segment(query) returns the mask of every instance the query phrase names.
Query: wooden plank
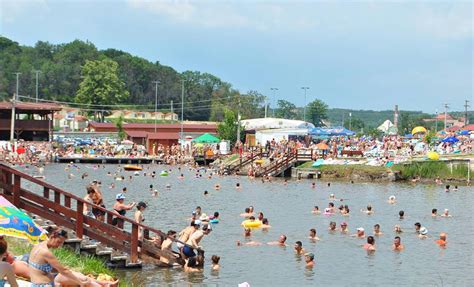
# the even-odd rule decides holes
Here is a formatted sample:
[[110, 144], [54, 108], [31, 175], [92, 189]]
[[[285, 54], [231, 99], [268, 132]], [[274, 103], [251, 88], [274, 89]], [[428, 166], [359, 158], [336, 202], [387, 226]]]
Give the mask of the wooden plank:
[[71, 209], [67, 208], [63, 206], [50, 201], [38, 195], [23, 189], [22, 190], [22, 198], [26, 199], [39, 204], [45, 208], [50, 209], [55, 212], [59, 214], [62, 214], [67, 217], [71, 218], [75, 218], [75, 211]]
[[132, 263], [136, 263], [138, 259], [138, 225], [134, 224], [132, 226], [131, 242], [130, 249], [130, 259]]
[[86, 226], [84, 229], [89, 229], [98, 230], [102, 232], [106, 233], [117, 238], [121, 240], [125, 240], [130, 241], [131, 236], [130, 233], [124, 230], [119, 229], [114, 226], [108, 225], [107, 224], [90, 217], [84, 215], [83, 219]]
[[64, 204], [67, 208], [71, 208], [71, 197], [67, 196], [69, 195], [64, 195]]
[[84, 209], [84, 205], [82, 202], [78, 201], [77, 200], [76, 217], [76, 229], [75, 227], [76, 236], [81, 239], [83, 238], [83, 234], [84, 226], [83, 227], [84, 217], [83, 211]]
[[15, 175], [14, 177], [13, 192], [13, 206], [14, 204], [17, 208], [20, 204], [20, 202], [21, 190], [20, 192], [21, 186], [21, 178], [19, 175]]
[[50, 193], [50, 189], [47, 187], [43, 187], [43, 197], [49, 200]]

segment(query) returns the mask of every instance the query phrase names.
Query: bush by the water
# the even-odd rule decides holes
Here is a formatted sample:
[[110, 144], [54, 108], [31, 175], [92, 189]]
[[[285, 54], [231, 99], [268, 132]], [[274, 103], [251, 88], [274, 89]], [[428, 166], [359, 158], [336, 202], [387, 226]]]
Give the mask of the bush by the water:
[[402, 177], [410, 178], [410, 177], [433, 178], [439, 177], [442, 178], [447, 179], [451, 178], [456, 179], [466, 179], [468, 175], [468, 166], [463, 164], [453, 164], [452, 173], [449, 164], [443, 162], [427, 161], [425, 162], [413, 162], [409, 164], [404, 164], [394, 165], [392, 169], [395, 171], [400, 171]]

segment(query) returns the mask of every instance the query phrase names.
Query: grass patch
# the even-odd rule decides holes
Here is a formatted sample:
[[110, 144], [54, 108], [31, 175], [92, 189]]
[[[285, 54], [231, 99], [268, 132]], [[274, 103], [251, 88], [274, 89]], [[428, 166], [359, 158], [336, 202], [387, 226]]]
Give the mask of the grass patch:
[[[101, 274], [106, 274], [116, 278], [120, 278], [120, 286], [140, 286], [131, 282], [118, 274], [113, 270], [106, 268], [103, 261], [92, 256], [87, 256], [79, 255], [72, 251], [66, 248], [53, 249], [53, 254], [58, 258], [59, 262], [70, 269], [87, 275], [91, 274], [95, 276]], [[33, 246], [25, 241], [7, 237], [6, 239], [8, 243], [8, 249], [12, 254], [17, 255], [29, 254]]]
[[463, 164], [453, 164], [452, 173], [449, 164], [443, 162], [437, 161], [427, 161], [423, 162], [413, 162], [409, 164], [405, 164], [393, 165], [392, 170], [400, 172], [403, 177], [412, 178], [410, 177], [433, 178], [439, 177], [445, 179], [466, 179], [468, 174], [468, 166]]

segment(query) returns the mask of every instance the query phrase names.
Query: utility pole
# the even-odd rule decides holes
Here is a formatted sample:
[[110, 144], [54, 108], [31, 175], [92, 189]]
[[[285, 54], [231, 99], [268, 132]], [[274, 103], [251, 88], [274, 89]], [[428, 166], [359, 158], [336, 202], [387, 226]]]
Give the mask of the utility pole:
[[306, 105], [307, 101], [307, 90], [310, 88], [308, 87], [302, 87], [300, 88], [304, 90], [304, 120], [306, 123], [306, 107], [307, 103]]
[[13, 95], [12, 102], [11, 121], [10, 140], [12, 144], [12, 148], [13, 147], [14, 139], [15, 119], [16, 115], [15, 116], [16, 106], [16, 100], [18, 99], [19, 87], [19, 75], [22, 73], [17, 72], [16, 74], [15, 72], [16, 78], [16, 93]]
[[446, 102], [444, 105], [445, 109], [444, 122], [444, 128], [446, 131], [447, 125], [447, 111], [449, 107], [449, 106]]
[[268, 103], [268, 99], [265, 95], [265, 103], [264, 114], [264, 118], [267, 118], [267, 113]]
[[240, 113], [241, 105], [240, 98], [240, 94], [238, 94], [238, 103], [237, 120], [237, 141], [235, 142], [240, 143], [240, 123], [241, 117]]
[[275, 113], [274, 113], [276, 106], [276, 91], [280, 90], [277, 88], [271, 88], [269, 89], [273, 91], [273, 102], [275, 105], [272, 109], [272, 115], [273, 119], [275, 117]]
[[155, 83], [155, 100], [154, 117], [154, 131], [156, 134], [157, 130], [157, 100], [158, 84], [161, 83], [157, 80], [152, 82]]
[[171, 109], [171, 119], [173, 123], [174, 121], [174, 113], [173, 100], [171, 100], [170, 111]]
[[352, 117], [352, 113], [350, 111], [349, 114], [349, 121], [350, 119], [349, 126], [349, 130], [352, 130], [352, 125], [351, 121]]
[[183, 131], [184, 111], [184, 79], [182, 79], [182, 85], [181, 102], [181, 132], [180, 136], [181, 140], [181, 144], [185, 143], [184, 142], [183, 137]]
[[19, 75], [21, 75], [21, 73], [19, 72], [13, 74], [17, 75], [16, 76], [16, 100], [19, 100]]
[[468, 100], [465, 100], [465, 105], [464, 103], [465, 111], [465, 116], [464, 125], [468, 125], [469, 124], [468, 115], [468, 108], [470, 107], [469, 102]]
[[39, 73], [42, 71], [38, 70], [35, 70], [36, 76], [36, 103], [38, 103], [38, 89]]

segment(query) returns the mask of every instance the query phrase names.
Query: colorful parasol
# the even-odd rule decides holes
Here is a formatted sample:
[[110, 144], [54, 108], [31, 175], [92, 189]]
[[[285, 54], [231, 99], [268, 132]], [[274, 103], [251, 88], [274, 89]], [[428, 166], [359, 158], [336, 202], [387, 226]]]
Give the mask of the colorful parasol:
[[25, 213], [12, 204], [6, 199], [2, 196], [0, 196], [0, 235], [10, 236], [22, 239], [27, 239], [30, 243], [34, 244], [38, 244], [40, 240], [46, 240], [47, 238], [46, 232], [40, 227], [34, 223], [34, 221]]

